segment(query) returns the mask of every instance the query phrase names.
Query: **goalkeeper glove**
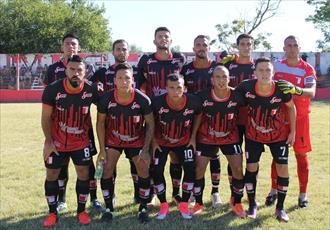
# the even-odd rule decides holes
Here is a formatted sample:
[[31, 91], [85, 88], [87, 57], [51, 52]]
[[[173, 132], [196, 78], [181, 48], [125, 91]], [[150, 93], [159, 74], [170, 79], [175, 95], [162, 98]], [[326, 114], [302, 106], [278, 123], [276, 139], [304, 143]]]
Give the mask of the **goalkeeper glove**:
[[301, 96], [303, 93], [303, 92], [302, 88], [298, 87], [299, 86], [295, 86], [291, 83], [283, 80], [279, 80], [281, 81], [278, 81], [278, 86], [279, 86], [281, 91], [285, 94], [289, 94]]

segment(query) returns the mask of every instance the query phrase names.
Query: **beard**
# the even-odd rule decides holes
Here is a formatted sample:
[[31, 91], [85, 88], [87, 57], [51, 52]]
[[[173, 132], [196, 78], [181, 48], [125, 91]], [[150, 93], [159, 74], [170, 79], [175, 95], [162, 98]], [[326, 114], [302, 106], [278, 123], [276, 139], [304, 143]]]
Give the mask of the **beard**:
[[162, 50], [169, 50], [169, 47], [165, 45], [157, 45], [157, 49]]
[[74, 79], [69, 79], [69, 82], [72, 87], [75, 88], [79, 87], [80, 83], [80, 82], [72, 80]]
[[125, 63], [126, 62], [125, 58], [115, 58], [115, 62], [118, 63]]

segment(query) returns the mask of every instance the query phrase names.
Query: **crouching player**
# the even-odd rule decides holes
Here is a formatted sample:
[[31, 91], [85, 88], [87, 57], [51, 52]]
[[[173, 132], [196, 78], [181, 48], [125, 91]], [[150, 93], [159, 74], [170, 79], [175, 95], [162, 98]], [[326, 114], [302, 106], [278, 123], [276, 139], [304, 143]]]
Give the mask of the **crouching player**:
[[194, 188], [194, 195], [196, 199], [196, 203], [193, 209], [193, 215], [201, 214], [203, 210], [203, 201], [202, 199], [205, 181], [204, 176], [208, 162], [216, 156], [220, 148], [222, 152], [226, 157], [232, 170], [233, 176], [232, 182], [234, 199], [234, 204], [232, 208], [234, 214], [242, 218], [247, 216], [241, 203], [241, 199], [243, 195], [244, 185], [242, 169], [242, 153], [237, 124], [236, 125], [238, 110], [239, 106], [244, 103], [243, 98], [239, 94], [235, 93], [234, 89], [229, 87], [229, 73], [227, 68], [223, 66], [217, 66], [214, 70], [211, 78], [212, 88], [200, 92], [198, 95], [201, 99], [202, 105], [202, 120], [197, 135], [196, 166], [196, 178]]
[[179, 210], [183, 219], [191, 219], [192, 215], [188, 207], [188, 201], [193, 189], [195, 174], [195, 140], [198, 127], [200, 123], [201, 102], [197, 96], [188, 94], [184, 94], [185, 89], [183, 76], [175, 73], [168, 75], [166, 81], [166, 93], [153, 99], [153, 107], [155, 119], [155, 137], [153, 143], [153, 150], [154, 172], [153, 177], [155, 190], [160, 201], [160, 210], [156, 218], [160, 220], [165, 219], [169, 211], [169, 206], [166, 199], [166, 184], [164, 174], [164, 169], [167, 159], [168, 153], [171, 151], [176, 154], [184, 171], [184, 175], [182, 185], [182, 199], [179, 205]]
[[[255, 199], [257, 180], [258, 164], [264, 145], [268, 145], [272, 154], [273, 158], [276, 163], [278, 198], [275, 215], [278, 220], [287, 222], [289, 218], [285, 211], [283, 206], [289, 184], [288, 165], [288, 147], [294, 143], [295, 133], [296, 111], [290, 94], [284, 94], [280, 89], [279, 82], [272, 81], [274, 72], [273, 66], [270, 60], [266, 58], [258, 58], [255, 63], [255, 73], [256, 79], [245, 81], [240, 84], [237, 89], [245, 99], [248, 109], [248, 121], [246, 125], [246, 140], [245, 151], [247, 163], [245, 177], [245, 184], [248, 196], [249, 203], [249, 207], [247, 215], [251, 218], [256, 218], [257, 210]], [[287, 106], [290, 124], [290, 130], [288, 133], [285, 123], [285, 115], [283, 109], [283, 105]]]
[[102, 217], [103, 221], [112, 221], [114, 209], [112, 200], [114, 190], [113, 173], [122, 151], [124, 151], [127, 157], [133, 161], [136, 167], [138, 175], [138, 184], [140, 205], [139, 208], [138, 217], [141, 222], [146, 222], [149, 220], [146, 206], [150, 193], [150, 180], [148, 170], [149, 170], [151, 141], [154, 134], [154, 121], [150, 99], [138, 90], [133, 88], [133, 68], [126, 63], [116, 65], [114, 83], [117, 88], [103, 95], [98, 106], [97, 125], [97, 132], [100, 148], [100, 152], [98, 156], [98, 162], [105, 160], [103, 174], [101, 181], [101, 187], [106, 206], [106, 210]]
[[42, 98], [42, 117], [41, 122], [45, 140], [43, 154], [47, 171], [45, 186], [45, 193], [49, 208], [49, 214], [43, 224], [44, 227], [55, 227], [57, 220], [57, 199], [59, 192], [59, 188], [58, 179], [63, 162], [67, 162], [71, 158], [75, 166], [77, 174], [76, 190], [78, 206], [77, 208], [78, 220], [80, 224], [88, 224], [92, 221], [89, 216], [85, 211], [85, 206], [89, 192], [89, 167], [91, 163], [91, 157], [89, 131], [91, 126], [90, 109], [91, 104], [97, 102], [98, 98], [98, 93], [96, 87], [92, 87], [92, 83], [84, 80], [86, 68], [82, 59], [77, 55], [73, 55], [68, 61], [65, 73], [66, 77], [47, 86], [44, 91]]

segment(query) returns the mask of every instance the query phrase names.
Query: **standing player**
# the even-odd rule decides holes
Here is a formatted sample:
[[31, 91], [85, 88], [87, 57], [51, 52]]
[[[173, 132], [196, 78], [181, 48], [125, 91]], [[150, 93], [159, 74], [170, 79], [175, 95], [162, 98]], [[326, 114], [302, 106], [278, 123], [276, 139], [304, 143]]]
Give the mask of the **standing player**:
[[[241, 34], [236, 38], [236, 43], [238, 50], [238, 55], [229, 55], [223, 58], [221, 62], [229, 70], [230, 78], [229, 86], [235, 88], [244, 80], [256, 78], [254, 76], [254, 62], [252, 56], [252, 52], [254, 48], [254, 39], [251, 35], [247, 34]], [[237, 122], [239, 130], [240, 138], [240, 143], [242, 144], [245, 131], [245, 125], [247, 121], [246, 118], [247, 109], [243, 105], [240, 109], [238, 117], [238, 122]], [[228, 163], [227, 171], [228, 169], [228, 178], [230, 185], [232, 191], [232, 173]], [[232, 206], [234, 197], [233, 191], [231, 195], [230, 203]]]
[[[181, 69], [185, 62], [185, 58], [183, 54], [179, 53], [172, 53], [170, 50], [170, 46], [172, 42], [171, 34], [168, 28], [164, 27], [160, 27], [155, 30], [154, 37], [154, 43], [156, 47], [156, 52], [148, 55], [143, 55], [138, 63], [138, 67], [144, 75], [144, 82], [141, 86], [141, 90], [145, 91], [147, 95], [152, 99], [153, 97], [158, 96], [166, 92], [166, 76], [172, 73], [180, 73]], [[177, 158], [174, 153], [170, 153], [171, 160], [170, 169], [170, 173], [172, 181], [173, 189], [172, 196], [174, 202], [178, 204], [180, 200], [179, 192], [182, 173], [182, 169]]]
[[[314, 69], [311, 65], [304, 61], [299, 57], [300, 47], [299, 41], [297, 37], [290, 35], [284, 41], [284, 50], [286, 55], [286, 59], [274, 63], [275, 74], [274, 78], [277, 80], [285, 80], [291, 83], [289, 84], [283, 83], [283, 92], [294, 95], [293, 98], [294, 103], [297, 109], [297, 121], [296, 128], [297, 126], [295, 141], [293, 147], [297, 163], [297, 171], [299, 182], [299, 187], [300, 193], [298, 199], [298, 206], [302, 208], [306, 208], [308, 204], [307, 197], [307, 189], [309, 170], [309, 162], [306, 154], [311, 151], [311, 146], [309, 128], [309, 123], [310, 101], [315, 95], [316, 87], [316, 74]], [[267, 196], [265, 204], [268, 206], [274, 204], [277, 197], [276, 180], [276, 172], [274, 162], [272, 165], [272, 188], [268, 196]]]
[[[51, 83], [60, 79], [64, 79], [66, 75], [65, 74], [68, 59], [72, 57], [73, 55], [77, 55], [80, 50], [79, 39], [76, 35], [72, 33], [68, 33], [63, 37], [62, 41], [61, 50], [63, 53], [63, 58], [57, 62], [49, 66], [44, 81], [46, 85], [52, 84]], [[69, 157], [67, 162], [63, 161], [63, 165], [60, 173], [58, 178], [59, 188], [58, 206], [57, 208], [59, 212], [67, 211], [66, 196], [66, 188], [69, 177], [68, 173]], [[93, 160], [91, 162], [89, 173], [90, 172], [89, 179], [90, 177], [90, 197], [93, 208], [97, 211], [102, 211], [103, 209], [101, 205], [97, 199], [97, 184], [94, 178], [95, 168]], [[93, 157], [97, 152], [94, 139], [93, 129], [91, 128], [89, 132], [90, 138], [90, 149]]]
[[58, 178], [62, 164], [71, 158], [75, 166], [77, 174], [76, 190], [78, 206], [77, 208], [78, 220], [80, 224], [88, 224], [92, 221], [89, 216], [85, 211], [85, 204], [87, 200], [89, 192], [89, 166], [91, 163], [91, 158], [89, 132], [91, 126], [90, 109], [91, 104], [97, 102], [98, 94], [96, 87], [92, 87], [91, 82], [84, 80], [85, 72], [85, 65], [78, 55], [74, 55], [68, 59], [65, 78], [57, 81], [46, 87], [42, 97], [43, 102], [41, 123], [45, 138], [43, 154], [45, 163], [47, 169], [45, 185], [45, 193], [49, 208], [49, 214], [43, 224], [44, 227], [55, 227], [57, 220], [57, 200], [59, 189]]
[[154, 98], [153, 103], [153, 107], [155, 118], [155, 125], [156, 129], [155, 136], [153, 143], [154, 167], [153, 177], [155, 190], [160, 201], [160, 210], [158, 214], [157, 219], [161, 220], [165, 219], [169, 211], [169, 206], [166, 200], [166, 181], [164, 175], [164, 168], [167, 160], [167, 156], [171, 150], [176, 155], [180, 163], [180, 167], [183, 167], [184, 172], [182, 190], [182, 199], [179, 205], [179, 210], [183, 219], [191, 219], [192, 216], [188, 207], [188, 201], [193, 189], [195, 174], [195, 140], [198, 127], [200, 123], [200, 117], [201, 103], [197, 96], [189, 94], [184, 94], [185, 89], [183, 76], [178, 74], [171, 74], [167, 76], [166, 87], [167, 93]]
[[150, 193], [150, 181], [149, 174], [150, 154], [149, 149], [154, 132], [154, 121], [150, 99], [138, 90], [133, 88], [133, 69], [126, 63], [116, 65], [116, 72], [114, 80], [115, 89], [103, 95], [98, 106], [97, 125], [97, 133], [100, 146], [100, 152], [98, 156], [98, 162], [105, 159], [103, 175], [101, 181], [101, 185], [102, 191], [106, 205], [106, 210], [102, 217], [103, 221], [110, 221], [113, 217], [113, 213], [114, 209], [112, 200], [114, 183], [113, 178], [113, 172], [123, 150], [127, 157], [133, 161], [136, 167], [138, 175], [138, 186], [140, 203], [138, 216], [141, 222], [148, 222], [147, 205]]
[[[128, 58], [129, 54], [128, 49], [128, 43], [122, 39], [114, 41], [112, 48], [112, 53], [115, 59], [115, 63], [107, 68], [102, 68], [95, 72], [95, 74], [89, 79], [93, 82], [96, 82], [101, 85], [103, 89], [103, 93], [109, 92], [115, 88], [114, 81], [116, 71], [115, 70], [117, 65], [127, 63]], [[134, 203], [138, 202], [138, 190], [137, 186], [138, 180], [137, 182], [138, 177], [134, 162], [130, 158], [129, 160], [130, 164], [130, 168], [134, 186]], [[139, 88], [139, 84], [141, 77], [141, 72], [137, 70], [137, 68], [133, 66], [133, 83], [135, 88]], [[116, 177], [116, 170], [115, 168], [114, 181]]]
[[[211, 89], [211, 76], [214, 69], [217, 64], [216, 62], [209, 59], [208, 53], [210, 49], [209, 40], [208, 36], [202, 35], [198, 35], [194, 40], [194, 45], [193, 50], [195, 54], [195, 60], [183, 66], [182, 70], [181, 72], [185, 79], [185, 83], [187, 87], [187, 93], [196, 93], [204, 89]], [[220, 208], [221, 204], [221, 201], [219, 193], [220, 173], [221, 172], [219, 155], [217, 154], [210, 161], [210, 166], [212, 186], [211, 194], [212, 206], [214, 208]]]
[[196, 203], [193, 209], [193, 214], [201, 214], [203, 210], [203, 193], [205, 182], [204, 176], [207, 165], [209, 161], [218, 155], [219, 147], [226, 157], [233, 171], [233, 178], [232, 182], [233, 186], [234, 202], [232, 210], [239, 217], [244, 218], [246, 214], [241, 203], [241, 199], [243, 195], [244, 185], [242, 166], [242, 154], [241, 145], [239, 141], [239, 134], [236, 122], [237, 122], [238, 108], [244, 103], [243, 99], [239, 94], [235, 93], [234, 89], [229, 87], [229, 73], [225, 66], [216, 66], [211, 77], [213, 87], [199, 92], [198, 95], [201, 99], [202, 103], [202, 121], [197, 134], [196, 167], [196, 175], [194, 189], [194, 195], [196, 198]]
[[[255, 74], [257, 79], [241, 82], [237, 89], [246, 100], [248, 111], [245, 138], [246, 170], [244, 179], [249, 201], [248, 217], [255, 219], [257, 214], [257, 205], [255, 199], [257, 181], [256, 179], [259, 166], [259, 162], [261, 154], [264, 150], [264, 144], [268, 145], [271, 151], [273, 158], [276, 163], [278, 199], [275, 215], [278, 220], [287, 222], [289, 218], [285, 212], [283, 206], [289, 184], [288, 163], [288, 147], [294, 143], [295, 134], [296, 110], [290, 94], [284, 94], [281, 90], [280, 83], [272, 80], [273, 76], [273, 66], [269, 58], [258, 58], [255, 63]], [[290, 122], [290, 130], [289, 134], [285, 123], [285, 114], [283, 110], [284, 105], [287, 108]]]

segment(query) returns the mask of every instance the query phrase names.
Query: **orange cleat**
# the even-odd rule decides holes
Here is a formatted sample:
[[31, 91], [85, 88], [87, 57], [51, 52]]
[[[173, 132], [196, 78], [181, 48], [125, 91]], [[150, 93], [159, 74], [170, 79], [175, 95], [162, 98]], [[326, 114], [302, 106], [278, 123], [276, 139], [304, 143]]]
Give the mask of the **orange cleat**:
[[78, 215], [78, 219], [79, 223], [83, 225], [87, 225], [91, 223], [91, 219], [88, 214], [87, 212], [83, 211], [84, 212], [80, 212]]
[[47, 217], [43, 223], [43, 227], [47, 228], [51, 228], [55, 226], [57, 222], [57, 215], [54, 213], [50, 213]]
[[242, 204], [240, 203], [236, 203], [238, 204], [235, 204], [232, 208], [233, 213], [237, 216], [241, 218], [245, 218], [246, 217], [246, 213], [244, 209]]
[[195, 215], [199, 215], [203, 213], [203, 209], [204, 209], [203, 205], [199, 204], [200, 203], [195, 203], [195, 204], [192, 210], [192, 214]]

